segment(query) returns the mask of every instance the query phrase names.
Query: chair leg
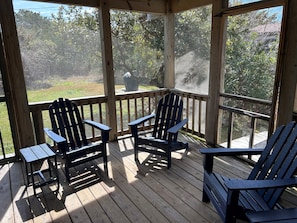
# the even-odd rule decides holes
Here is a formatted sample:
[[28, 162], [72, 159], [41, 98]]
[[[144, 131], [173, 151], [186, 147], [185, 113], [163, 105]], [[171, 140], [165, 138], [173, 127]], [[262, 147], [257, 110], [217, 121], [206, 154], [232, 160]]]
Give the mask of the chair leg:
[[204, 190], [203, 188], [202, 201], [207, 203], [211, 201], [210, 200], [207, 194]]
[[107, 161], [108, 163], [107, 159], [107, 155], [105, 154], [103, 157], [104, 167], [104, 171], [107, 177], [108, 177], [108, 168]]
[[167, 154], [167, 161], [168, 165], [167, 163], [167, 169], [170, 169], [171, 167], [171, 149], [168, 149]]
[[138, 159], [138, 150], [136, 145], [135, 144], [134, 151], [134, 156], [135, 162], [136, 162], [140, 161]]
[[69, 170], [68, 161], [66, 161], [65, 166], [65, 172], [66, 178], [68, 183], [70, 183], [70, 175]]
[[236, 223], [237, 220], [236, 219], [234, 216], [233, 214], [232, 216], [232, 210], [231, 212], [227, 210], [229, 209], [227, 207], [226, 215], [224, 221], [226, 223]]
[[[188, 143], [186, 143], [184, 147], [186, 148], [186, 149], [182, 156], [182, 160], [185, 156], [187, 156], [188, 153], [190, 149], [189, 148]], [[183, 144], [184, 144], [184, 143], [183, 142]]]

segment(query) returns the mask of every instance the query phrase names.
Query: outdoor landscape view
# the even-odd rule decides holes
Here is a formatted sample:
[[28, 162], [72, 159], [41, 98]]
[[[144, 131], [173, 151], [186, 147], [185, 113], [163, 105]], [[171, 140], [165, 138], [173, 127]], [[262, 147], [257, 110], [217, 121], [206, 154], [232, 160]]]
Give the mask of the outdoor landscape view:
[[[97, 9], [53, 4], [48, 4], [44, 7], [31, 3], [29, 8], [20, 6], [21, 0], [14, 0], [16, 21], [29, 103], [45, 101], [51, 101], [59, 97], [77, 98], [104, 94], [102, 67], [102, 57], [99, 25], [100, 21]], [[226, 50], [224, 92], [262, 99], [271, 100], [273, 89], [275, 67], [278, 48], [281, 8], [277, 10], [273, 9], [255, 11], [248, 14], [235, 16], [228, 18]], [[126, 92], [124, 77], [127, 73], [137, 81], [137, 90], [152, 90], [164, 86], [164, 23], [162, 15], [111, 10], [111, 23], [116, 93]], [[211, 5], [176, 14], [175, 21], [176, 88], [201, 94], [208, 95], [208, 83], [211, 33]], [[1, 103], [1, 126], [5, 147], [13, 151], [12, 143], [5, 103]], [[245, 106], [238, 104], [233, 105], [230, 100], [223, 103], [234, 106]], [[48, 8], [47, 14], [43, 11]]]

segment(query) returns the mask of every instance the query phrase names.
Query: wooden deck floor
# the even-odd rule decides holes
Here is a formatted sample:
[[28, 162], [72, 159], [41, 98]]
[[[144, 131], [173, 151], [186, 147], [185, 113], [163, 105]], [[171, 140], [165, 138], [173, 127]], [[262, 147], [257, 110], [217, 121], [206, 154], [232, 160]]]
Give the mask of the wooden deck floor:
[[[145, 164], [141, 164], [141, 171], [134, 161], [132, 141], [129, 137], [118, 141], [109, 143], [109, 179], [102, 178], [95, 165], [91, 168], [82, 167], [76, 171], [82, 171], [69, 186], [66, 182], [63, 168], [59, 168], [60, 178], [60, 188], [57, 196], [51, 191], [55, 189], [55, 185], [37, 190], [38, 198], [33, 195], [32, 187], [26, 188], [24, 184], [24, 170], [21, 162], [7, 164], [0, 167], [0, 222], [80, 222], [85, 223], [96, 222], [159, 222], [221, 222], [211, 204], [206, 204], [201, 201], [202, 194], [203, 166], [202, 168], [203, 158], [197, 150], [204, 145], [189, 139], [191, 151], [185, 158], [181, 159], [182, 151], [173, 155], [172, 169], [167, 170], [165, 161], [154, 157], [148, 157], [148, 154], [142, 153], [140, 157]], [[215, 167], [228, 175], [245, 177], [250, 168], [247, 164], [243, 164], [234, 159], [227, 160], [217, 160]], [[101, 161], [97, 160], [98, 164], [101, 168]]]

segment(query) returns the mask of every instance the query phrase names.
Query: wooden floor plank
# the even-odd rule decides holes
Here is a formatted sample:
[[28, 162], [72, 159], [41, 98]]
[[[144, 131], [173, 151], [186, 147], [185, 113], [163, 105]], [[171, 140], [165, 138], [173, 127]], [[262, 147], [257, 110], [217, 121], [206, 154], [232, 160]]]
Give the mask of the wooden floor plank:
[[44, 207], [50, 215], [52, 220], [52, 222], [70, 223], [72, 222], [70, 217], [64, 204], [64, 200], [60, 193], [55, 193], [56, 189], [56, 185], [52, 185], [49, 187], [46, 186], [42, 188], [42, 194], [39, 195], [41, 201], [44, 205]]
[[104, 182], [103, 183], [95, 184], [91, 186], [90, 187], [90, 191], [91, 189], [92, 193], [96, 199], [100, 204], [102, 208], [112, 222], [124, 222], [122, 223], [130, 222], [126, 215], [124, 213], [121, 209], [121, 208], [117, 206], [117, 205], [106, 190], [105, 189], [102, 184], [106, 184]]
[[[104, 188], [106, 191], [121, 209], [129, 219], [132, 222], [149, 222], [147, 219], [139, 210], [135, 205], [126, 195], [120, 188], [116, 183], [114, 187], [110, 187], [105, 184], [102, 184]], [[114, 178], [115, 181], [118, 179]]]
[[41, 191], [38, 188], [37, 196], [34, 195], [33, 189], [32, 186], [28, 186], [30, 187], [27, 187], [27, 199], [31, 208], [31, 210], [33, 217], [33, 222], [35, 223], [52, 222], [51, 216], [50, 215], [45, 207], [44, 201], [43, 203], [41, 199], [39, 196], [43, 196]]
[[[140, 179], [145, 183], [140, 185], [136, 183], [134, 184], [137, 189], [142, 192], [142, 195], [148, 200], [157, 208], [161, 210], [162, 210], [162, 214], [171, 222], [188, 222], [188, 220], [182, 215], [169, 203], [158, 194], [159, 191], [160, 193], [160, 188], [152, 188], [151, 185], [158, 185], [158, 183], [152, 178], [148, 175]], [[135, 164], [136, 163], [132, 164], [131, 161], [128, 156], [123, 156], [123, 162], [124, 160], [129, 161], [130, 165], [125, 163], [125, 166], [129, 166], [131, 165], [135, 167], [136, 169]], [[115, 156], [117, 156], [120, 160], [121, 158], [119, 151], [113, 150]], [[129, 151], [129, 156], [132, 156], [133, 152]], [[161, 191], [164, 192], [166, 191]]]
[[9, 165], [10, 167], [11, 188], [11, 192], [13, 200], [14, 216], [14, 222], [33, 222], [33, 217], [29, 206], [27, 200], [27, 193], [25, 184], [23, 167], [21, 162], [16, 162]]
[[10, 166], [8, 165], [3, 165], [5, 166], [1, 166], [0, 177], [1, 186], [0, 189], [1, 204], [0, 215], [0, 222], [8, 221], [12, 222], [14, 221], [13, 212], [13, 208], [11, 195], [10, 190], [10, 178], [9, 174]]
[[[204, 144], [191, 142], [189, 154], [182, 158], [182, 151], [173, 153], [172, 166], [170, 170], [166, 168], [167, 161], [158, 157], [150, 156], [146, 153], [139, 153], [139, 158], [143, 164], [136, 164], [134, 160], [133, 139], [124, 137], [116, 142], [110, 142], [108, 146], [108, 158], [109, 178], [97, 168], [103, 168], [102, 160], [98, 159], [86, 164], [71, 169], [73, 179], [70, 184], [66, 181], [63, 165], [59, 165], [60, 185], [58, 193], [54, 193], [55, 185], [46, 186], [41, 189], [37, 189], [37, 198], [34, 194], [31, 185], [26, 189], [24, 178], [24, 170], [21, 162], [7, 164], [0, 166], [0, 222], [59, 222], [63, 223], [84, 222], [117, 222], [121, 223], [138, 222], [198, 222], [219, 223], [221, 220], [211, 204], [202, 202], [203, 168], [203, 157], [198, 150]], [[221, 158], [215, 160], [214, 169], [231, 176], [236, 177], [247, 174], [251, 170], [249, 166], [233, 158]], [[283, 198], [291, 205], [297, 205], [296, 199], [292, 199], [293, 190], [290, 195]]]
[[77, 194], [82, 204], [86, 210], [88, 214], [88, 215], [92, 220], [94, 222], [111, 222], [107, 215], [106, 215], [104, 211], [93, 195], [90, 189], [88, 187], [77, 192]]
[[136, 172], [132, 172], [125, 164], [125, 159], [128, 159], [125, 157], [117, 159], [116, 157], [112, 155], [111, 158], [113, 165], [113, 172], [116, 180], [115, 181], [117, 184], [121, 189], [131, 200], [148, 219], [151, 222], [168, 222], [168, 221], [160, 211], [156, 208], [143, 196], [142, 191], [138, 191], [137, 188], [136, 183], [141, 189], [143, 184], [141, 180], [139, 180], [136, 176]]
[[69, 185], [65, 177], [64, 170], [63, 168], [59, 173], [63, 172], [59, 176], [62, 183], [62, 188], [60, 188], [60, 195], [64, 204], [66, 210], [71, 220], [71, 222], [76, 223], [85, 223], [92, 222], [92, 221], [89, 217], [87, 212], [81, 202], [76, 192], [77, 192], [75, 187], [72, 182]]
[[[82, 205], [83, 206], [92, 222], [111, 222], [109, 218], [103, 209], [100, 204], [101, 201], [97, 199], [93, 193], [93, 191], [90, 186], [100, 183], [105, 184], [104, 179], [102, 176], [104, 173], [100, 170], [99, 166], [102, 160], [98, 159], [95, 161], [86, 163], [78, 166], [75, 169], [78, 175], [78, 179], [77, 183], [72, 182], [71, 185], [73, 185], [75, 189], [77, 195]], [[83, 176], [83, 180], [79, 179]], [[109, 196], [108, 194], [105, 195]]]
[[[167, 181], [162, 181], [166, 183], [166, 187], [177, 194], [181, 200], [188, 203], [192, 208], [197, 210], [201, 215], [205, 215], [211, 222], [217, 221], [217, 216], [215, 212], [210, 207], [210, 205], [206, 205], [203, 203], [201, 203], [202, 193], [201, 188], [202, 190], [202, 181], [197, 185], [197, 177], [192, 177], [192, 175], [188, 176], [189, 174], [182, 169], [174, 167], [178, 164], [188, 164], [189, 158], [181, 160], [180, 161], [181, 155], [178, 155], [173, 161], [174, 164], [172, 166], [171, 171], [159, 171], [162, 175], [160, 176], [156, 174], [151, 174], [151, 176], [156, 177], [157, 181], [161, 182], [163, 178], [168, 178]], [[203, 179], [203, 173], [196, 174], [196, 168], [192, 166], [188, 166], [188, 167], [183, 168], [189, 170], [189, 167], [193, 169], [191, 173], [195, 173], [197, 176], [201, 176], [201, 179]], [[197, 166], [197, 163], [195, 161], [194, 166]], [[190, 154], [187, 156], [185, 157], [190, 157]], [[204, 169], [201, 167], [202, 171]], [[187, 191], [192, 193], [185, 192]], [[192, 164], [193, 166], [193, 161]]]
[[[151, 174], [150, 174], [143, 178], [143, 181], [152, 189], [162, 198], [171, 205], [184, 217], [190, 222], [194, 222], [196, 221], [198, 216], [199, 216], [197, 212], [181, 199], [177, 196], [177, 193], [175, 193], [171, 192], [169, 188], [166, 187], [166, 185], [170, 184], [164, 176], [159, 172], [163, 172], [164, 171], [157, 172], [157, 171]], [[203, 222], [208, 222], [204, 220], [206, 219], [200, 219], [202, 223]], [[168, 170], [165, 172], [169, 172], [173, 170]], [[149, 179], [152, 178], [153, 180]]]

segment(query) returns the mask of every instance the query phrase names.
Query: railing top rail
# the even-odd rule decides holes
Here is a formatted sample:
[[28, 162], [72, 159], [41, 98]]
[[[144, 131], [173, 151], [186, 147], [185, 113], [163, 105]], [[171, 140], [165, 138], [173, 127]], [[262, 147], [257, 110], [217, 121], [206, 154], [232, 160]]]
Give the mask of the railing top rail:
[[1, 95], [0, 96], [0, 102], [6, 102], [6, 97]]
[[271, 106], [272, 104], [272, 102], [268, 100], [258, 99], [246, 96], [237, 95], [226, 93], [220, 93], [220, 96], [223, 97], [229, 98], [237, 100], [242, 100], [248, 102], [260, 104], [268, 106]]
[[[76, 104], [80, 106], [82, 105], [86, 105], [98, 103], [102, 103], [107, 102], [107, 96], [100, 95], [98, 96], [92, 96], [77, 98], [71, 98], [72, 101], [76, 103]], [[48, 110], [49, 105], [53, 102], [51, 101], [45, 101], [41, 102], [35, 102], [29, 103], [29, 105], [30, 111], [39, 110]]]
[[[122, 99], [131, 99], [151, 96], [152, 97], [158, 95], [163, 95], [169, 92], [174, 92], [182, 96], [183, 96], [204, 101], [208, 99], [208, 95], [197, 94], [195, 93], [182, 91], [175, 89], [170, 90], [165, 88], [161, 88], [161, 89], [150, 91], [142, 91], [126, 92], [120, 93], [116, 95], [116, 100]], [[97, 95], [99, 96], [92, 96], [77, 98], [71, 98], [71, 100], [75, 102], [78, 105], [86, 105], [98, 103], [103, 103], [107, 102], [107, 96], [101, 95]], [[29, 103], [29, 105], [30, 111], [41, 110], [47, 110], [49, 105], [53, 102], [51, 101], [45, 101], [41, 102], [33, 102]]]
[[263, 114], [259, 113], [246, 110], [232, 107], [221, 105], [220, 104], [219, 108], [227, 111], [239, 114], [257, 118], [268, 121], [270, 120], [270, 116], [268, 115]]
[[196, 99], [203, 100], [201, 101], [206, 101], [209, 97], [209, 96], [205, 94], [201, 94], [185, 91], [183, 89], [183, 91], [176, 89], [171, 89], [170, 91], [182, 96], [191, 98]]
[[162, 95], [168, 93], [169, 91], [169, 90], [165, 88], [161, 88], [161, 89], [149, 91], [141, 91], [125, 92], [116, 94], [116, 99], [131, 99], [145, 97], [158, 95]]

